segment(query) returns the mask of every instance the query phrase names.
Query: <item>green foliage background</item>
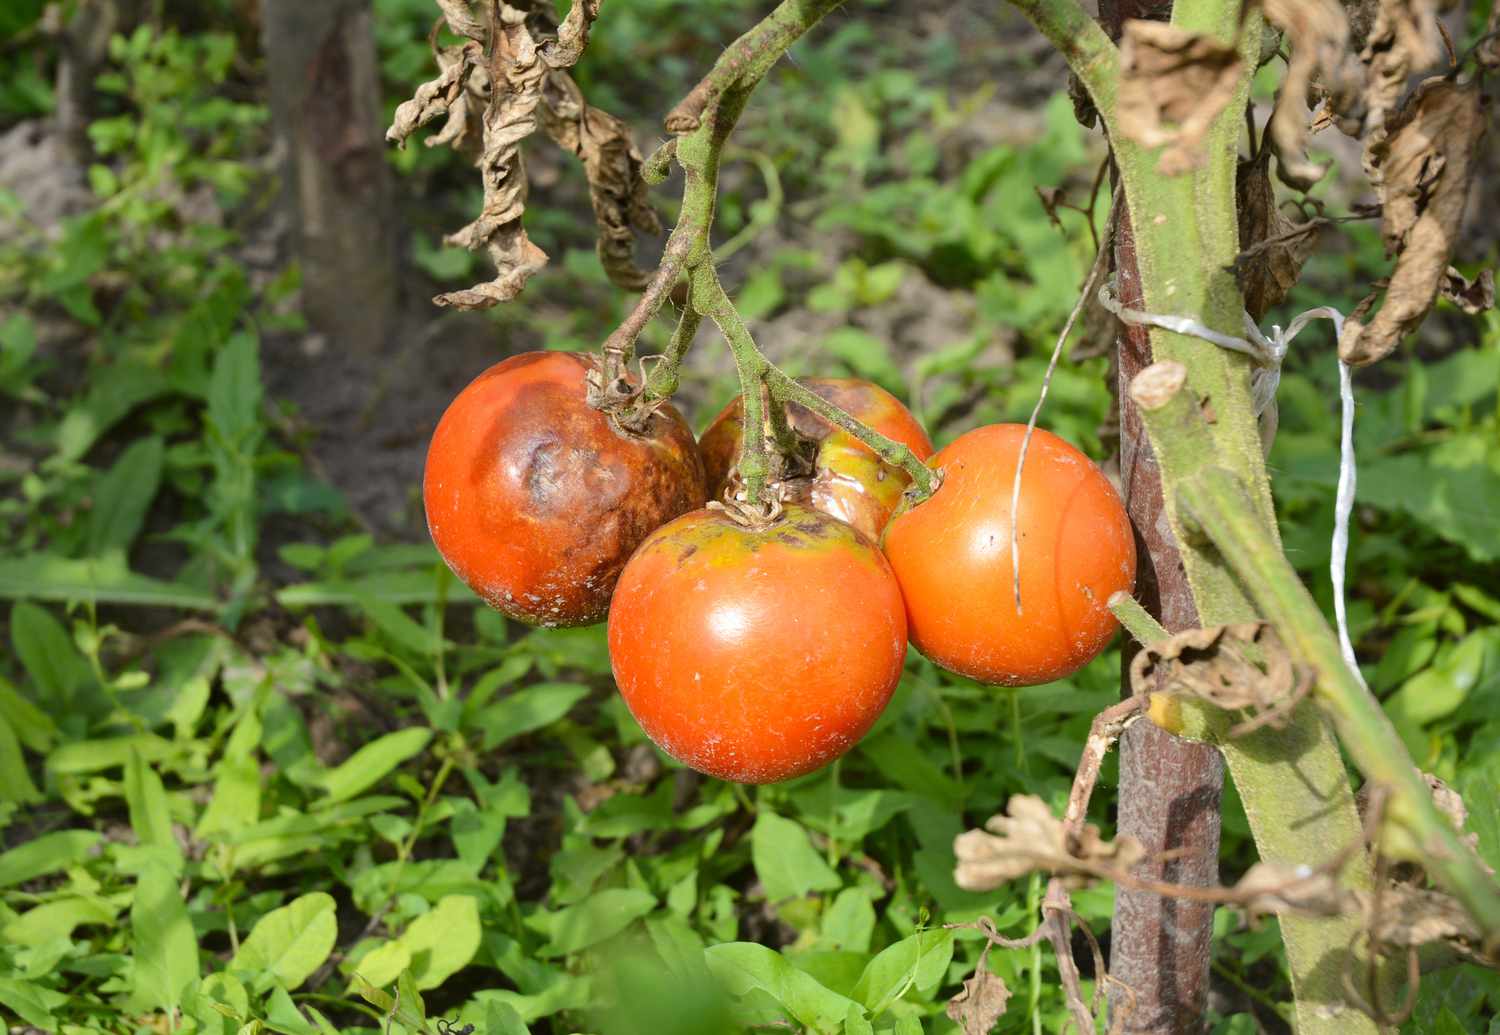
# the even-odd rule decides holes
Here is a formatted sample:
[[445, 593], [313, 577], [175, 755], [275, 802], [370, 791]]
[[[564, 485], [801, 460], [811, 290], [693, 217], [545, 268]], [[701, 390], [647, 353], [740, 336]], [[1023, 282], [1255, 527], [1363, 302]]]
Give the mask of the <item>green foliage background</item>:
[[[951, 839], [1024, 791], [1061, 806], [1091, 715], [1119, 695], [1116, 649], [1067, 682], [1020, 690], [991, 689], [945, 674], [913, 653], [895, 701], [861, 746], [829, 769], [783, 785], [747, 790], [688, 774], [649, 746], [613, 691], [601, 630], [527, 631], [478, 606], [424, 542], [388, 542], [360, 530], [337, 490], [310, 470], [297, 416], [263, 390], [263, 341], [297, 331], [295, 267], [254, 278], [236, 251], [271, 200], [259, 60], [218, 4], [181, 28], [168, 17], [113, 41], [91, 141], [90, 204], [55, 228], [33, 225], [16, 197], [0, 192], [0, 388], [10, 412], [0, 456], [0, 615], [0, 1011], [9, 1024], [47, 1031], [329, 1032], [473, 1024], [480, 1033], [954, 1032], [942, 1006], [976, 965], [980, 936], [944, 927], [988, 915], [1010, 936], [1031, 930], [1041, 896], [1038, 879], [978, 895], [953, 885]], [[963, 332], [907, 350], [851, 319], [795, 347], [795, 372], [858, 374], [903, 394], [941, 442], [978, 423], [1025, 419], [1093, 246], [1079, 215], [1051, 224], [1032, 188], [1058, 184], [1083, 197], [1100, 156], [1061, 94], [1042, 104], [1032, 137], [985, 144], [968, 134], [994, 87], [965, 90], [957, 41], [904, 39], [884, 2], [863, 2], [821, 28], [765, 86], [737, 139], [717, 236], [747, 242], [725, 275], [748, 318], [879, 313], [914, 284], [966, 296], [973, 311]], [[1500, 866], [1500, 325], [1494, 313], [1452, 327], [1447, 345], [1415, 343], [1361, 385], [1351, 619], [1367, 676], [1419, 763], [1463, 791], [1482, 855]], [[759, 4], [636, 0], [606, 9], [579, 76], [590, 96], [647, 133]], [[1272, 465], [1288, 551], [1324, 603], [1338, 434], [1331, 344], [1309, 331], [1288, 363]], [[528, 224], [555, 261], [519, 303], [493, 314], [497, 341], [591, 349], [628, 304], [603, 281], [578, 184], [534, 193]], [[1284, 1031], [1288, 991], [1275, 928], [1217, 915], [1215, 1032]], [[417, 148], [391, 155], [412, 217], [411, 262], [444, 284], [479, 273], [472, 257], [436, 243], [479, 198], [467, 169], [446, 153]], [[53, 102], [35, 2], [0, 13], [0, 123], [46, 114]], [[1500, 980], [1463, 967], [1425, 979], [1408, 1031], [1493, 1032]], [[1065, 1020], [1050, 949], [990, 953], [1014, 997], [996, 1032], [1059, 1031]], [[1374, 229], [1356, 224], [1316, 257], [1293, 303], [1350, 306], [1384, 264]], [[1062, 365], [1042, 422], [1104, 459], [1105, 359]], [[376, 0], [378, 38], [391, 106], [429, 71], [427, 0]], [[1255, 858], [1233, 791], [1226, 802], [1223, 876], [1232, 880]], [[700, 425], [735, 390], [718, 358], [692, 367]], [[1103, 886], [1074, 897], [1095, 932], [1106, 933], [1113, 895]], [[213, 199], [214, 218], [194, 218], [179, 199], [194, 192]], [[1094, 812], [1110, 826], [1111, 763]], [[53, 344], [61, 324], [81, 342], [66, 356]], [[298, 534], [266, 538], [271, 520]]]

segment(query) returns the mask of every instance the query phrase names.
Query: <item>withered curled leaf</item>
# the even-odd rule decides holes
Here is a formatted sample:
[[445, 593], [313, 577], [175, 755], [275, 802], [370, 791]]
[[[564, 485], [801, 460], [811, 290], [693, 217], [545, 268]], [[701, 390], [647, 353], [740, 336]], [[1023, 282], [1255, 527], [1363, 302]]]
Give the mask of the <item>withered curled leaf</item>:
[[1474, 150], [1485, 132], [1484, 101], [1477, 87], [1434, 76], [1421, 84], [1389, 126], [1389, 133], [1372, 153], [1376, 191], [1382, 203], [1382, 233], [1388, 254], [1398, 256], [1382, 305], [1368, 324], [1363, 313], [1347, 319], [1340, 341], [1340, 357], [1358, 366], [1379, 360], [1394, 349], [1402, 337], [1417, 327], [1435, 302], [1446, 275], [1472, 177]]
[[1500, 963], [1491, 953], [1486, 953], [1483, 932], [1460, 902], [1445, 893], [1404, 884], [1386, 884], [1377, 891], [1363, 890], [1350, 893], [1355, 908], [1365, 914], [1374, 941], [1383, 946], [1410, 947], [1441, 943], [1461, 957], [1485, 966], [1493, 967]]
[[472, 105], [471, 90], [478, 89], [478, 83], [471, 87], [471, 79], [477, 76], [485, 81], [483, 89], [487, 89], [487, 77], [482, 66], [482, 47], [470, 40], [463, 45], [442, 49], [435, 54], [440, 70], [438, 78], [420, 85], [412, 98], [397, 107], [392, 124], [386, 132], [386, 140], [401, 147], [416, 130], [441, 116], [448, 115], [448, 122], [439, 134], [427, 140], [428, 147], [446, 144], [458, 147], [464, 136], [478, 121], [469, 117], [483, 106], [482, 98], [477, 106]]
[[1236, 185], [1240, 251], [1234, 269], [1245, 298], [1245, 307], [1257, 324], [1270, 309], [1282, 301], [1297, 281], [1301, 268], [1313, 250], [1321, 224], [1306, 224], [1307, 232], [1297, 232], [1299, 225], [1284, 215], [1278, 207], [1269, 176], [1269, 152], [1263, 152], [1259, 157], [1239, 164]]
[[1316, 73], [1322, 72], [1320, 87], [1330, 96], [1333, 107], [1341, 109], [1357, 98], [1362, 79], [1358, 63], [1348, 51], [1349, 25], [1343, 10], [1334, 0], [1262, 0], [1266, 19], [1285, 33], [1291, 45], [1290, 62], [1265, 133], [1266, 143], [1278, 157], [1278, 177], [1290, 187], [1306, 191], [1322, 177], [1325, 168], [1306, 159], [1305, 150], [1309, 127], [1307, 100]]
[[1252, 866], [1233, 888], [1234, 897], [1250, 914], [1284, 914], [1326, 916], [1336, 915], [1346, 908], [1348, 899], [1333, 873], [1326, 870], [1273, 862], [1259, 862]]
[[1118, 121], [1123, 134], [1146, 148], [1164, 147], [1158, 164], [1161, 172], [1171, 176], [1202, 164], [1204, 138], [1214, 119], [1233, 98], [1241, 63], [1236, 50], [1207, 35], [1194, 33], [1167, 23], [1134, 19], [1124, 22], [1120, 52], [1120, 75], [1116, 103]]
[[1442, 297], [1452, 302], [1468, 315], [1474, 315], [1495, 308], [1495, 289], [1494, 274], [1491, 269], [1484, 269], [1471, 281], [1455, 268], [1449, 267], [1445, 274], [1441, 288]]
[[1367, 166], [1375, 148], [1383, 139], [1390, 116], [1404, 92], [1409, 76], [1436, 63], [1444, 52], [1437, 19], [1438, 0], [1380, 0], [1360, 59], [1367, 68], [1362, 104]]
[[1066, 828], [1039, 797], [1015, 794], [1008, 803], [1007, 814], [992, 816], [983, 830], [971, 830], [959, 835], [953, 844], [957, 861], [955, 880], [960, 887], [973, 891], [990, 890], [1033, 871], [1044, 871], [1061, 878], [1067, 887], [1082, 887], [1104, 870], [1130, 868], [1144, 856], [1144, 850], [1137, 840], [1123, 836], [1112, 842], [1102, 839], [1096, 826], [1087, 824], [1077, 837], [1070, 837]]
[[632, 228], [654, 232], [659, 226], [647, 203], [640, 173], [642, 162], [621, 122], [586, 105], [566, 70], [580, 59], [602, 0], [575, 0], [559, 24], [549, 4], [534, 0], [484, 0], [437, 0], [449, 27], [468, 42], [436, 52], [440, 74], [399, 107], [386, 138], [400, 144], [418, 128], [446, 114], [448, 121], [428, 146], [446, 145], [475, 154], [485, 193], [481, 212], [473, 222], [445, 238], [447, 243], [487, 253], [496, 270], [493, 280], [434, 298], [436, 304], [479, 310], [514, 298], [548, 256], [530, 240], [522, 223], [529, 186], [520, 144], [545, 121], [551, 135], [583, 159], [601, 228], [600, 255], [613, 279], [638, 288], [644, 279], [630, 260]]
[[1268, 722], [1276, 722], [1288, 714], [1308, 688], [1272, 625], [1264, 623], [1245, 623], [1187, 630], [1143, 649], [1132, 662], [1130, 674], [1134, 694], [1162, 693], [1192, 695], [1226, 710], [1248, 709]]
[[947, 1017], [958, 1023], [964, 1035], [988, 1035], [996, 1023], [1004, 1014], [1011, 994], [1003, 979], [989, 970], [986, 963], [989, 947], [987, 944], [973, 975], [963, 982], [962, 990], [950, 999], [946, 1008]]
[[550, 138], [582, 160], [589, 184], [592, 204], [600, 234], [597, 249], [602, 265], [613, 283], [628, 290], [643, 290], [650, 276], [633, 262], [635, 232], [657, 234], [662, 228], [650, 201], [643, 173], [644, 160], [631, 140], [629, 129], [621, 120], [588, 104], [570, 75], [555, 71], [544, 86], [543, 124]]

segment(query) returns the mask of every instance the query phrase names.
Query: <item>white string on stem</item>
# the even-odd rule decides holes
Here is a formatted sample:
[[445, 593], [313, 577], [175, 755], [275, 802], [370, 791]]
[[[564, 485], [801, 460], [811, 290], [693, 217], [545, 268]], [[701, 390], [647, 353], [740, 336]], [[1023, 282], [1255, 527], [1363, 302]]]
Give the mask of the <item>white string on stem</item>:
[[[1010, 543], [1013, 574], [1013, 589], [1015, 609], [1018, 615], [1022, 614], [1021, 577], [1018, 527], [1022, 474], [1030, 442], [1064, 346], [1102, 270], [1112, 242], [1107, 235], [1100, 244], [1082, 289], [1057, 339], [1044, 375], [1037, 399], [1027, 424], [1018, 456], [1013, 485], [1010, 515]], [[1120, 192], [1117, 186], [1113, 195], [1106, 225], [1113, 228], [1115, 209], [1119, 202]]]
[[[1126, 307], [1115, 299], [1107, 282], [1099, 288], [1099, 302], [1124, 322], [1153, 326], [1196, 338], [1249, 356], [1258, 364], [1251, 383], [1253, 406], [1257, 417], [1273, 415], [1282, 361], [1294, 337], [1314, 319], [1322, 317], [1333, 322], [1335, 343], [1342, 335], [1343, 315], [1332, 307], [1318, 307], [1297, 315], [1284, 331], [1273, 324], [1270, 337], [1262, 333], [1247, 312], [1243, 315], [1247, 338], [1219, 333], [1190, 317], [1147, 313]], [[1345, 593], [1350, 526], [1355, 495], [1356, 469], [1353, 434], [1355, 402], [1352, 385], [1352, 368], [1339, 359], [1341, 413], [1340, 468], [1335, 504], [1335, 520], [1331, 543], [1330, 577], [1332, 584], [1336, 627], [1342, 654], [1353, 675], [1364, 685], [1349, 633]]]

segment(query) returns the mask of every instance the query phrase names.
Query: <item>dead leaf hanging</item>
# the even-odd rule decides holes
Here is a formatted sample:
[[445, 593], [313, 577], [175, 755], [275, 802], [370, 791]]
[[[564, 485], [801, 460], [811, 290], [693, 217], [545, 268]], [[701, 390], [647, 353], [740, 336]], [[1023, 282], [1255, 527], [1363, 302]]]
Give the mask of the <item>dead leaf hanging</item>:
[[1124, 22], [1120, 53], [1120, 76], [1116, 102], [1117, 117], [1122, 134], [1146, 148], [1163, 147], [1158, 169], [1167, 176], [1184, 172], [1203, 163], [1203, 141], [1215, 117], [1228, 105], [1235, 91], [1241, 63], [1236, 50], [1212, 38], [1166, 23], [1131, 19]]
[[1286, 298], [1317, 241], [1319, 225], [1311, 225], [1305, 233], [1296, 232], [1299, 225], [1285, 216], [1277, 205], [1269, 174], [1269, 152], [1264, 152], [1257, 158], [1239, 165], [1236, 184], [1239, 237], [1241, 252], [1235, 263], [1235, 274], [1245, 296], [1245, 308], [1258, 324], [1269, 310]]
[[1082, 887], [1104, 870], [1112, 868], [1128, 869], [1141, 859], [1145, 851], [1137, 840], [1123, 836], [1112, 842], [1102, 839], [1096, 826], [1089, 823], [1075, 839], [1041, 799], [1030, 795], [1015, 795], [1009, 801], [1006, 814], [993, 816], [982, 830], [969, 830], [955, 838], [956, 884], [968, 891], [986, 891], [1035, 871], [1045, 871], [1063, 879], [1066, 887]]
[[1459, 307], [1465, 314], [1474, 315], [1495, 308], [1495, 286], [1493, 270], [1484, 269], [1471, 281], [1455, 268], [1449, 267], [1444, 276], [1441, 288], [1441, 296]]
[[643, 290], [650, 276], [637, 266], [633, 257], [636, 232], [658, 234], [662, 227], [649, 201], [646, 183], [642, 175], [643, 159], [631, 140], [629, 129], [621, 120], [587, 103], [572, 77], [559, 71], [551, 76], [544, 87], [543, 121], [546, 132], [557, 144], [577, 156], [584, 165], [590, 188], [591, 199], [600, 235], [596, 246], [602, 265], [613, 283], [628, 290]]
[[1291, 58], [1274, 109], [1266, 127], [1265, 142], [1278, 157], [1278, 178], [1295, 189], [1307, 191], [1322, 177], [1325, 168], [1307, 160], [1305, 150], [1309, 127], [1307, 100], [1315, 74], [1321, 70], [1323, 92], [1331, 94], [1333, 107], [1342, 109], [1358, 96], [1361, 79], [1358, 64], [1348, 52], [1349, 24], [1342, 8], [1332, 0], [1263, 0], [1265, 17], [1285, 33], [1291, 45]]
[[986, 944], [974, 973], [963, 982], [962, 990], [951, 998], [946, 1007], [946, 1016], [958, 1023], [964, 1035], [987, 1035], [1005, 1012], [1011, 993], [1003, 980], [988, 969], [986, 962], [990, 946]]
[[1374, 362], [1391, 352], [1405, 335], [1417, 327], [1433, 305], [1444, 282], [1473, 174], [1473, 151], [1485, 132], [1484, 101], [1477, 88], [1434, 76], [1421, 84], [1389, 127], [1389, 133], [1373, 152], [1375, 188], [1383, 206], [1382, 233], [1388, 253], [1398, 257], [1382, 306], [1367, 324], [1363, 314], [1348, 318], [1340, 342], [1340, 356], [1355, 366]]

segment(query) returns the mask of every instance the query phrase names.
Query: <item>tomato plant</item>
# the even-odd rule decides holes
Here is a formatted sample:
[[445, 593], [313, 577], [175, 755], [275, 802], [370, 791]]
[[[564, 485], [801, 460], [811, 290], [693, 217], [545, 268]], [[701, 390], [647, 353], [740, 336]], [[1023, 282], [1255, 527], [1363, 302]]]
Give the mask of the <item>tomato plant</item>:
[[1019, 516], [1020, 601], [1016, 597], [1011, 541], [1012, 486], [1026, 426], [1011, 424], [974, 428], [937, 453], [929, 463], [942, 472], [943, 484], [931, 498], [899, 512], [887, 528], [883, 545], [903, 589], [913, 645], [938, 664], [976, 680], [1003, 685], [1032, 685], [1066, 677], [1094, 658], [1108, 643], [1118, 624], [1105, 604], [1112, 593], [1133, 587], [1137, 559], [1131, 528], [1117, 492], [1096, 466], [1071, 444], [1040, 428], [1034, 431], [1024, 465]]
[[900, 679], [906, 648], [906, 619], [900, 591], [887, 560], [872, 542], [848, 524], [794, 503], [773, 520], [744, 522], [725, 509], [702, 509], [680, 517], [648, 537], [622, 573], [609, 614], [608, 637], [613, 671], [625, 703], [650, 738], [669, 755], [704, 773], [745, 783], [770, 783], [813, 771], [851, 749], [880, 715]]
[[[784, 495], [847, 522], [873, 538], [878, 538], [912, 479], [898, 467], [885, 462], [854, 435], [795, 402], [787, 407], [787, 418], [792, 430], [812, 447], [811, 470], [783, 482]], [[932, 455], [932, 443], [919, 422], [894, 395], [872, 382], [851, 378], [807, 378], [800, 383], [821, 398], [835, 404], [873, 430], [907, 446], [921, 460]], [[735, 475], [735, 466], [743, 440], [744, 410], [742, 395], [733, 400], [715, 417], [698, 441], [707, 471], [709, 498], [720, 498]]]
[[495, 609], [528, 624], [556, 626], [584, 625], [603, 620], [617, 576], [634, 549], [654, 528], [704, 502], [704, 474], [691, 432], [675, 410], [665, 404], [645, 418], [641, 431], [625, 430], [617, 420], [588, 404], [588, 376], [595, 367], [592, 358], [565, 352], [533, 352], [510, 358], [484, 371], [457, 396], [442, 416], [429, 447], [424, 478], [424, 499], [431, 538], [454, 573]]

